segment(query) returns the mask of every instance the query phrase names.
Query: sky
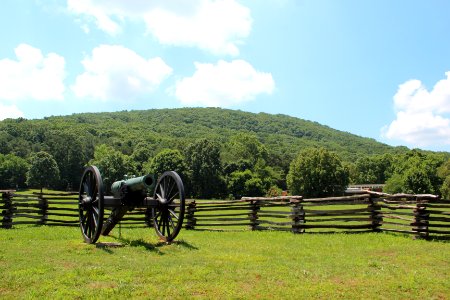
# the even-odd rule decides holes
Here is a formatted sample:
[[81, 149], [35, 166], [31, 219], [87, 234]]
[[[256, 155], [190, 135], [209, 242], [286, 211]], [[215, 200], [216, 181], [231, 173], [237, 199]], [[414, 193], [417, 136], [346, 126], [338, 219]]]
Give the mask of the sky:
[[32, 119], [55, 115], [68, 115], [73, 113], [191, 107], [220, 107], [259, 113], [284, 114], [316, 122], [337, 129], [390, 144], [437, 151], [450, 151], [450, 1], [440, 0], [210, 0], [2, 0], [0, 6], [0, 119], [21, 117]]

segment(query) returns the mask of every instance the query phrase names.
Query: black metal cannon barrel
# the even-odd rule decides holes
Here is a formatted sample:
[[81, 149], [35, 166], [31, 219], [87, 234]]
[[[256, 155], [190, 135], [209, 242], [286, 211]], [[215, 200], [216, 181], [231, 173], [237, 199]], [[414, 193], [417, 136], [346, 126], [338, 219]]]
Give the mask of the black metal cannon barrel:
[[[105, 196], [101, 175], [97, 167], [90, 166], [85, 169], [81, 180], [79, 194], [79, 206], [80, 226], [84, 240], [88, 243], [95, 243], [101, 234], [108, 235], [111, 231], [122, 219], [127, 212], [139, 207], [147, 208], [146, 216], [151, 216], [153, 226], [160, 239], [167, 242], [171, 242], [178, 234], [181, 229], [183, 223], [185, 208], [185, 195], [183, 182], [178, 174], [173, 171], [164, 172], [156, 181], [154, 176], [150, 174], [140, 177], [117, 181], [113, 183], [111, 189], [113, 196]], [[103, 222], [104, 212], [105, 208], [111, 209], [111, 213], [105, 222]], [[148, 195], [153, 190], [153, 196]]]

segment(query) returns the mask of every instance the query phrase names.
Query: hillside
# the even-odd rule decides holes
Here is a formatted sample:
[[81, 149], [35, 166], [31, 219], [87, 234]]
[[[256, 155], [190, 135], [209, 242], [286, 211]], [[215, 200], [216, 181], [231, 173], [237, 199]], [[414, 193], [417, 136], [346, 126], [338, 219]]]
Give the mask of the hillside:
[[[218, 108], [185, 108], [181, 109], [157, 109], [141, 111], [126, 111], [110, 113], [86, 113], [67, 116], [50, 117], [37, 120], [5, 120], [0, 123], [0, 153], [15, 153], [21, 156], [25, 156], [27, 152], [36, 150], [49, 139], [54, 138], [55, 132], [71, 134], [75, 134], [91, 145], [102, 143], [114, 145], [128, 155], [140, 141], [154, 145], [156, 151], [163, 148], [180, 148], [198, 138], [206, 137], [226, 143], [229, 137], [239, 132], [249, 132], [257, 135], [261, 142], [266, 145], [270, 152], [291, 157], [300, 149], [309, 146], [322, 146], [335, 151], [345, 160], [353, 161], [360, 156], [390, 152], [406, 151], [404, 147], [396, 148], [378, 142], [373, 139], [365, 138], [333, 129], [315, 122], [308, 121], [284, 115], [274, 115], [263, 113], [258, 114]], [[53, 132], [52, 136], [48, 135]]]

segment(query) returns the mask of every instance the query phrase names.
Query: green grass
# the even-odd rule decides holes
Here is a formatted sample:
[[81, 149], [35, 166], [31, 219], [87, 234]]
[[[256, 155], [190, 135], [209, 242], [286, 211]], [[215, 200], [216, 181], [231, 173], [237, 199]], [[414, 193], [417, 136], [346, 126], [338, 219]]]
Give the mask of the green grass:
[[373, 299], [446, 299], [450, 297], [450, 244], [445, 242], [414, 240], [409, 236], [379, 233], [346, 235], [342, 234], [326, 235], [310, 234], [296, 235], [280, 232], [203, 232], [182, 230], [177, 242], [169, 245], [159, 243], [152, 229], [122, 229], [122, 238], [118, 239], [118, 228], [113, 231], [113, 237], [100, 237], [100, 242], [120, 241], [126, 245], [120, 248], [100, 248], [82, 243], [79, 228], [35, 227], [24, 227], [0, 231], [0, 299], [25, 298], [140, 298], [147, 299], [222, 298], [300, 299], [304, 298]]

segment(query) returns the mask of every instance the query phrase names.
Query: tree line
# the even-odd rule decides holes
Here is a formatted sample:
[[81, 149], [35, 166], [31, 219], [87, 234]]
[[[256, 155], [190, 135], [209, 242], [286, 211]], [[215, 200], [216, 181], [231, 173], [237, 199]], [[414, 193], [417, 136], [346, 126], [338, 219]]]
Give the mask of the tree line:
[[0, 188], [48, 187], [60, 190], [77, 190], [84, 167], [92, 163], [99, 166], [107, 188], [112, 181], [122, 179], [125, 174], [141, 175], [145, 173], [161, 174], [164, 170], [176, 170], [181, 174], [191, 196], [199, 198], [238, 198], [242, 196], [279, 195], [282, 190], [306, 196], [323, 196], [341, 193], [348, 184], [386, 183], [386, 192], [434, 193], [449, 197], [450, 154], [408, 149], [404, 147], [391, 147], [372, 140], [341, 132], [316, 123], [281, 115], [255, 114], [238, 111], [211, 108], [197, 109], [192, 108], [92, 114], [75, 114], [71, 116], [45, 118], [40, 120], [11, 119], [0, 122]]
[[114, 181], [123, 179], [124, 175], [155, 174], [157, 177], [167, 170], [177, 171], [185, 182], [187, 194], [191, 197], [203, 199], [221, 198], [234, 199], [244, 196], [279, 196], [286, 188], [292, 194], [308, 197], [319, 197], [342, 195], [350, 183], [366, 184], [375, 183], [386, 183], [385, 191], [391, 193], [403, 192], [440, 194], [444, 197], [450, 198], [450, 161], [445, 154], [429, 153], [418, 150], [413, 150], [397, 156], [387, 154], [363, 157], [353, 163], [341, 159], [337, 153], [321, 147], [302, 149], [290, 163], [287, 173], [280, 167], [267, 164], [269, 153], [265, 145], [261, 143], [254, 134], [241, 133], [232, 137], [226, 145], [204, 138], [196, 140], [183, 149], [163, 149], [154, 156], [152, 150], [147, 144], [139, 144], [129, 156], [109, 145], [103, 144], [95, 146], [92, 158], [83, 162], [78, 158], [85, 157], [79, 152], [68, 152], [67, 156], [56, 157], [45, 151], [34, 152], [27, 159], [11, 154], [0, 154], [0, 188], [44, 187], [77, 190], [82, 169], [87, 165], [95, 165], [100, 169], [107, 192]]

